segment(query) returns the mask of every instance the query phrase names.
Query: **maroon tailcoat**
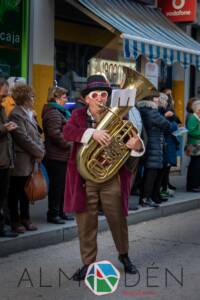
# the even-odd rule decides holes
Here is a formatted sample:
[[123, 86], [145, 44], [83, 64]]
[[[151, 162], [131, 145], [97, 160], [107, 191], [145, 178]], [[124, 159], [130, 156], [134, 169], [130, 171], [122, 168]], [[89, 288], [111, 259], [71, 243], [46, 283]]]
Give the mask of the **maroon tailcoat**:
[[[70, 118], [66, 124], [63, 129], [64, 138], [68, 141], [74, 142], [73, 145], [71, 156], [68, 162], [66, 181], [64, 203], [64, 212], [84, 212], [86, 209], [86, 196], [85, 181], [80, 175], [77, 169], [76, 161], [77, 153], [79, 149], [82, 144], [80, 142], [84, 132], [87, 128], [87, 108], [85, 107], [80, 109], [74, 110]], [[131, 183], [131, 175], [133, 174], [124, 167], [122, 167], [119, 171], [122, 197], [123, 209], [124, 214], [127, 215], [128, 213], [128, 198], [130, 193]]]

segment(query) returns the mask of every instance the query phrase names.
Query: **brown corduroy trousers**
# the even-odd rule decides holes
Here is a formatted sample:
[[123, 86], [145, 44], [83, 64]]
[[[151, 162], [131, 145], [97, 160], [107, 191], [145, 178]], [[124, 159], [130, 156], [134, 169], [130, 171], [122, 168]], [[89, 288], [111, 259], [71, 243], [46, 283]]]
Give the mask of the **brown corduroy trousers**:
[[123, 254], [128, 253], [128, 228], [126, 218], [123, 213], [121, 195], [120, 182], [119, 175], [117, 175], [105, 183], [97, 184], [90, 181], [86, 181], [87, 204], [87, 208], [85, 212], [81, 213], [76, 213], [76, 219], [78, 227], [79, 238], [80, 242], [80, 250], [83, 264], [87, 265], [92, 263], [96, 261], [97, 251], [97, 242], [98, 220], [98, 214], [99, 206], [100, 204], [104, 213], [108, 223], [112, 234], [114, 242], [119, 254]]

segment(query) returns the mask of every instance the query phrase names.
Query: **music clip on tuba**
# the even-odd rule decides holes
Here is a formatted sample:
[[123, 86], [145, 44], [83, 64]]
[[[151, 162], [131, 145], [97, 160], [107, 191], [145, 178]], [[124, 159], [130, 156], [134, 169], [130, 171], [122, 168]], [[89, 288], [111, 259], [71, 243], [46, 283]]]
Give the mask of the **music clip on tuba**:
[[[137, 134], [138, 136], [138, 129], [128, 120], [123, 119], [128, 113], [131, 107], [132, 106], [126, 106], [106, 107], [107, 112], [103, 118], [99, 123], [96, 129], [107, 130], [109, 135], [111, 136], [111, 144], [108, 146], [102, 146], [92, 138], [87, 145], [82, 145], [77, 156], [77, 165], [80, 175], [85, 179], [97, 183], [102, 183], [112, 178], [118, 171], [130, 156], [131, 150], [126, 146], [126, 142]], [[124, 66], [123, 69], [123, 79], [120, 85], [121, 88], [126, 89], [136, 89], [136, 101], [140, 100], [145, 97], [151, 95], [156, 89], [149, 80], [139, 73], [131, 69]]]

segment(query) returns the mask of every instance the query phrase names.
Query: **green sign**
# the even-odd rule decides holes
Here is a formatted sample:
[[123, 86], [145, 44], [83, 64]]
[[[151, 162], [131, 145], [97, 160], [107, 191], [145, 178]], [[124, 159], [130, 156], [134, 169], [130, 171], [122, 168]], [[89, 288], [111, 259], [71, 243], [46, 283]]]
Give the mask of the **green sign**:
[[[24, 60], [28, 61], [27, 60], [27, 53], [23, 53], [24, 47], [27, 51], [27, 45], [24, 45], [24, 39], [28, 44], [28, 41], [24, 35], [27, 30], [24, 25], [27, 18], [27, 10], [25, 6], [28, 0], [0, 0], [0, 76], [6, 77], [13, 76], [22, 76], [27, 77], [27, 63], [26, 66], [26, 72], [23, 71]], [[28, 24], [25, 25], [28, 26]]]

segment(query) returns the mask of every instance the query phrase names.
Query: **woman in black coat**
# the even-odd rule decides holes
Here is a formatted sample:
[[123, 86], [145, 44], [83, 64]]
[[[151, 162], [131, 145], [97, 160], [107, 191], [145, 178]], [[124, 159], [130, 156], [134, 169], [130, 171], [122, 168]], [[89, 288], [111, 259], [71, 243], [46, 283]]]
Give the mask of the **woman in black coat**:
[[45, 142], [46, 153], [45, 158], [45, 166], [46, 166], [49, 178], [48, 208], [47, 217], [47, 222], [57, 224], [63, 224], [66, 222], [63, 220], [71, 220], [74, 218], [69, 215], [65, 215], [63, 212], [63, 207], [65, 184], [66, 169], [71, 147], [70, 143], [65, 141], [62, 133], [64, 125], [65, 125], [70, 115], [69, 111], [63, 107], [67, 100], [67, 92], [64, 88], [58, 87], [51, 87], [49, 91], [47, 102], [44, 106], [42, 114], [43, 130], [44, 130]]
[[158, 203], [160, 203], [159, 196], [161, 183], [159, 171], [163, 168], [164, 139], [164, 131], [169, 130], [170, 128], [170, 123], [158, 112], [159, 93], [155, 93], [155, 94], [137, 103], [137, 107], [138, 107], [142, 118], [143, 124], [147, 133], [148, 138], [144, 160], [144, 172], [140, 203], [143, 206], [158, 207]]
[[181, 123], [180, 122], [173, 109], [169, 107], [168, 102], [169, 102], [168, 97], [166, 94], [160, 93], [160, 103], [159, 110], [164, 117], [170, 122], [170, 130], [165, 130], [164, 135], [165, 142], [166, 148], [165, 146], [163, 173], [161, 174], [162, 178], [162, 187], [161, 198], [167, 200], [168, 200], [166, 197], [173, 195], [168, 188], [170, 186], [169, 182], [169, 178], [170, 170], [171, 166], [176, 166], [177, 162], [177, 151], [179, 144], [178, 140], [174, 134], [173, 136], [173, 132], [175, 132], [178, 128], [178, 123]]

